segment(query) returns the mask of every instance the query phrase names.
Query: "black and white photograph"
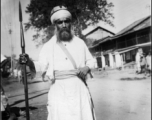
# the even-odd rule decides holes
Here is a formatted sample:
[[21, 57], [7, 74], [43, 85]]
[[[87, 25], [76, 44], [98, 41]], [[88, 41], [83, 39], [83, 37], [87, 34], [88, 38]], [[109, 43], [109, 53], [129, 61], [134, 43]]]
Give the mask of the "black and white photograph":
[[151, 48], [151, 0], [1, 0], [1, 72], [0, 84], [1, 98], [1, 105], [0, 120], [151, 120], [151, 78], [152, 74], [151, 67], [151, 57], [152, 53]]

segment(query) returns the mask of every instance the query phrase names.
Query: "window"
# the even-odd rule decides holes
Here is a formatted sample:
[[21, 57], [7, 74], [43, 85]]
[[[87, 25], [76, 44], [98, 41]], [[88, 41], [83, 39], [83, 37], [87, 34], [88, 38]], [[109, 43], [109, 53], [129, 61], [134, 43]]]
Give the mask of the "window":
[[138, 44], [140, 44], [145, 43], [150, 41], [149, 35], [143, 35], [145, 36], [141, 36], [137, 38], [138, 42]]
[[131, 39], [126, 41], [127, 45], [127, 47], [132, 46], [136, 44], [136, 39], [134, 38], [135, 39]]
[[130, 60], [131, 58], [131, 56], [130, 51], [128, 52], [126, 52], [126, 60]]
[[140, 44], [145, 43], [150, 41], [149, 32], [148, 30], [143, 30], [145, 31], [142, 31], [137, 34], [137, 38], [138, 44]]
[[118, 49], [121, 48], [125, 48], [126, 46], [126, 42], [124, 41], [125, 42], [121, 42], [117, 43], [117, 47]]

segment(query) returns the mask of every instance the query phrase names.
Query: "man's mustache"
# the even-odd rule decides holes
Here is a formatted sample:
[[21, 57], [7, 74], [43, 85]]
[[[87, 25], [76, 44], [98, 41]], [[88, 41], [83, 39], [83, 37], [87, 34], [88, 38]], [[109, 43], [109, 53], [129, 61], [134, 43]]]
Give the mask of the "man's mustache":
[[62, 32], [66, 32], [64, 31], [69, 32], [70, 32], [70, 30], [66, 28], [63, 28], [59, 31]]

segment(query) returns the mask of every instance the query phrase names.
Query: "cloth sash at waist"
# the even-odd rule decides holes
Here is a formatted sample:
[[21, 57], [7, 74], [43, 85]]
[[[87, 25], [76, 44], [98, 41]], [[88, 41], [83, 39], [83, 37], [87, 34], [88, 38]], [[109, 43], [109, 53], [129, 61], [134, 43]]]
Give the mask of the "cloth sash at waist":
[[65, 70], [67, 71], [63, 70], [65, 71], [54, 71], [54, 75], [56, 80], [65, 79], [72, 77], [76, 77], [78, 74], [78, 70]]

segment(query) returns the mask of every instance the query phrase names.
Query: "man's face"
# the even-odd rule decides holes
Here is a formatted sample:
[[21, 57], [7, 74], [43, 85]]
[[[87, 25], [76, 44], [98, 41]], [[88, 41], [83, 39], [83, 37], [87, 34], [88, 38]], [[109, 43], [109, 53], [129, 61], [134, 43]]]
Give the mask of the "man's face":
[[61, 41], [70, 41], [72, 39], [71, 24], [71, 20], [68, 18], [61, 18], [57, 20], [56, 19], [55, 24], [57, 29], [57, 33], [58, 37]]
[[141, 55], [143, 52], [143, 51], [140, 47], [140, 49], [138, 49], [138, 51]]

